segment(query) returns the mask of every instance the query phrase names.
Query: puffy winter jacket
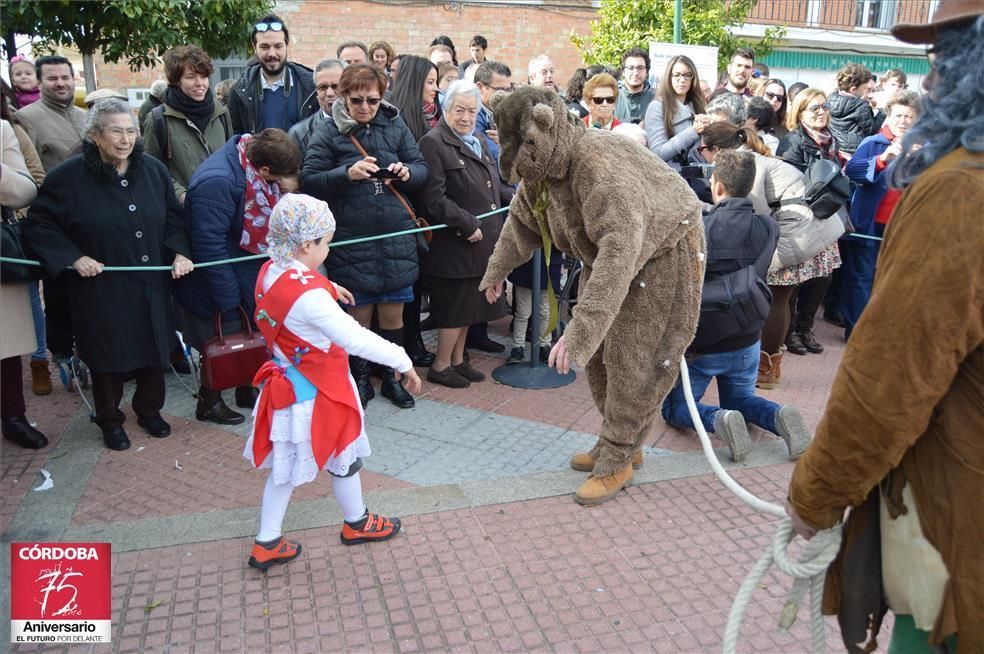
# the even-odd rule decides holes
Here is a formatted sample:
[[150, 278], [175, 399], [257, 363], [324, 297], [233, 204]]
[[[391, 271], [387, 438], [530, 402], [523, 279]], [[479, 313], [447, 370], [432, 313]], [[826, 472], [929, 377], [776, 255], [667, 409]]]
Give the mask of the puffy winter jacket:
[[[192, 260], [197, 263], [246, 256], [252, 254], [240, 248], [245, 200], [246, 176], [239, 159], [237, 135], [205, 160], [192, 176], [185, 200], [185, 216], [192, 249]], [[241, 304], [249, 315], [253, 315], [255, 307], [253, 296], [259, 269], [265, 260], [261, 259], [198, 269], [175, 282], [174, 291], [179, 303], [194, 314], [210, 319], [216, 311], [230, 312]], [[228, 313], [227, 318], [239, 317], [237, 313]]]
[[852, 155], [857, 149], [861, 141], [874, 133], [874, 114], [868, 102], [853, 95], [836, 92], [830, 95], [827, 100], [829, 115], [829, 129], [836, 139], [840, 152], [846, 155]]
[[[806, 169], [813, 163], [827, 157], [821, 149], [801, 127], [797, 128], [787, 133], [780, 141], [775, 155], [800, 170], [805, 173]], [[835, 135], [834, 140], [836, 150], [840, 150], [840, 142]], [[835, 157], [835, 163], [839, 163]]]
[[[348, 169], [363, 157], [349, 137], [355, 137], [381, 169], [400, 161], [410, 169], [408, 182], [392, 181], [405, 198], [425, 185], [428, 174], [428, 167], [412, 134], [394, 106], [383, 101], [373, 121], [360, 125], [348, 115], [342, 102], [335, 102], [331, 116], [318, 125], [311, 137], [301, 173], [301, 187], [303, 192], [328, 202], [337, 223], [334, 241], [379, 235], [413, 228], [414, 224], [400, 201], [382, 183], [371, 180], [354, 182], [347, 177]], [[333, 249], [326, 262], [328, 273], [332, 280], [354, 291], [376, 294], [412, 285], [419, 276], [416, 237], [411, 234]]]

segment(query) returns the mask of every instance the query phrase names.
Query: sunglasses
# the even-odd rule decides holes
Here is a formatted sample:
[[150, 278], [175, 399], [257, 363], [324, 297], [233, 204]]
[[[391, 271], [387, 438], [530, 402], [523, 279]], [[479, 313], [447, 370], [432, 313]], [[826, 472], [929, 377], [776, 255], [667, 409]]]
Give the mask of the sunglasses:
[[613, 97], [594, 97], [590, 100], [596, 105], [609, 104], [614, 104], [617, 100]]
[[348, 99], [353, 105], [360, 106], [365, 103], [371, 106], [377, 106], [381, 101], [381, 97], [369, 97], [365, 98], [361, 97], [349, 97]]
[[338, 83], [331, 84], [321, 85], [316, 86], [316, 90], [319, 92], [325, 92], [329, 89], [333, 90], [337, 90], [341, 84]]
[[696, 151], [702, 155], [706, 151], [712, 149], [716, 149], [717, 146], [714, 146], [702, 145], [698, 147], [697, 146]]
[[826, 102], [822, 104], [814, 104], [807, 107], [808, 110], [815, 113], [821, 110], [825, 111], [825, 112], [829, 110], [829, 106]]
[[278, 31], [282, 31], [284, 27], [283, 23], [274, 21], [276, 22], [261, 22], [254, 25], [255, 32]]
[[785, 98], [785, 94], [777, 94], [767, 91], [764, 93], [764, 97], [769, 100], [781, 101]]

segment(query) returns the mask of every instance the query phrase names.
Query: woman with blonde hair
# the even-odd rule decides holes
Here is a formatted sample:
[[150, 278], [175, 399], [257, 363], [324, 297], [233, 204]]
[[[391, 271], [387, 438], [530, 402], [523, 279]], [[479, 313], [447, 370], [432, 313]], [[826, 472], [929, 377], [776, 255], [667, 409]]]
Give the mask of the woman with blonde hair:
[[589, 127], [604, 129], [609, 131], [621, 123], [614, 115], [614, 108], [619, 94], [618, 83], [615, 78], [607, 73], [600, 73], [588, 79], [584, 85], [582, 98], [588, 109], [588, 115], [583, 118], [584, 123]]
[[369, 47], [369, 51], [370, 63], [388, 73], [390, 70], [390, 66], [393, 60], [396, 56], [396, 52], [388, 42], [380, 40], [372, 43]]

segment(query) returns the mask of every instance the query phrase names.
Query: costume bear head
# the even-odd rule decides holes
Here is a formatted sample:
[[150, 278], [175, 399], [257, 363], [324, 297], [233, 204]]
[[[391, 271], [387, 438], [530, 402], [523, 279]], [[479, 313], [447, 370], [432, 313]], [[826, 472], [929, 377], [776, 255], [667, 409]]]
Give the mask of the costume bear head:
[[489, 101], [499, 133], [499, 164], [502, 175], [513, 184], [520, 181], [537, 182], [548, 178], [563, 179], [566, 175], [574, 141], [584, 132], [585, 127], [574, 119], [557, 93], [551, 90], [538, 87], [523, 86], [510, 94], [495, 94]]

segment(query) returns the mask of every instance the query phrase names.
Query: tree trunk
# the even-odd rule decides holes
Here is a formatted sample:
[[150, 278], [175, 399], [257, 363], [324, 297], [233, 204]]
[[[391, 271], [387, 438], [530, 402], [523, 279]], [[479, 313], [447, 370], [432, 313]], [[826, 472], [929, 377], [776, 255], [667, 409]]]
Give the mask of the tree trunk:
[[15, 35], [14, 31], [10, 30], [5, 32], [4, 37], [4, 47], [7, 61], [9, 62], [17, 53]]
[[83, 68], [87, 94], [96, 90], [96, 83], [93, 53], [83, 53]]

